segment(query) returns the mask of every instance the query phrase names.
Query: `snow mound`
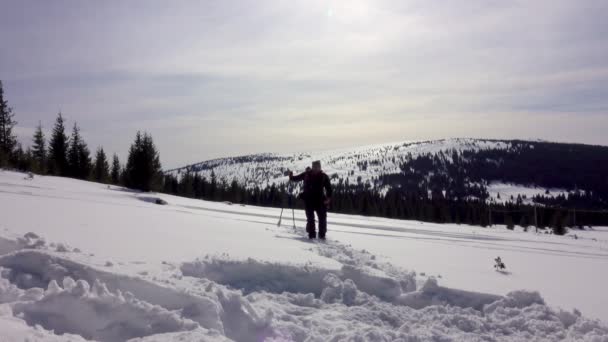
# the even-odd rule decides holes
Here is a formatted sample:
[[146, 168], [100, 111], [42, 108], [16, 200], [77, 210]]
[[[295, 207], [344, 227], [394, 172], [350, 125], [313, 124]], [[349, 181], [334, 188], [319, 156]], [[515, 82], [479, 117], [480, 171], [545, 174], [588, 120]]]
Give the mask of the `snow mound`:
[[448, 305], [466, 308], [473, 308], [477, 310], [482, 310], [484, 306], [498, 301], [502, 297], [494, 295], [466, 291], [448, 288], [439, 286], [435, 278], [429, 278], [420, 291], [409, 293], [398, 298], [398, 303], [407, 306], [418, 309], [433, 305]]
[[[335, 288], [342, 288], [346, 283], [349, 288], [361, 291], [387, 301], [393, 301], [404, 293], [401, 283], [390, 277], [370, 274], [349, 265], [345, 265], [339, 270], [332, 270], [319, 268], [308, 265], [303, 266], [265, 262], [250, 259], [243, 261], [210, 258], [182, 264], [181, 271], [186, 276], [205, 278], [218, 283], [242, 290], [246, 294], [263, 291], [280, 294], [285, 292], [306, 294], [311, 293], [316, 297], [332, 299], [336, 296], [329, 294], [335, 292]], [[411, 278], [410, 282], [415, 284], [415, 279]]]
[[272, 326], [276, 337], [270, 341], [560, 341], [605, 341], [608, 330], [598, 322], [585, 319], [574, 313], [555, 311], [544, 305], [537, 303], [517, 308], [525, 303], [521, 297], [533, 298], [536, 294], [513, 294], [517, 299], [508, 297], [504, 300], [496, 300], [495, 310], [476, 310], [475, 308], [436, 304], [417, 309], [406, 306], [396, 305], [370, 297], [365, 301], [353, 305], [344, 305], [335, 301], [325, 302], [341, 291], [342, 299], [346, 304], [352, 293], [352, 285], [346, 280], [340, 290], [340, 282], [334, 278], [336, 292], [322, 294], [323, 300], [315, 299], [312, 295], [290, 294], [253, 293], [245, 297], [256, 307], [272, 312], [273, 317]]
[[[429, 278], [416, 290], [414, 273], [400, 272], [386, 264], [378, 263], [378, 268], [355, 267], [349, 263], [338, 269], [332, 269], [265, 262], [252, 259], [237, 261], [217, 257], [183, 263], [178, 270], [185, 276], [181, 280], [185, 292], [178, 286], [168, 287], [139, 278], [105, 271], [65, 258], [63, 253], [56, 254], [45, 249], [23, 249], [0, 256], [0, 323], [7, 332], [5, 336], [29, 336], [31, 340], [70, 341], [93, 339], [100, 341], [230, 341], [247, 342], [270, 341], [377, 341], [486, 340], [503, 341], [520, 340], [553, 341], [557, 340], [606, 341], [608, 328], [598, 322], [584, 318], [577, 311], [569, 312], [549, 308], [538, 293], [521, 291], [513, 292], [503, 297], [440, 287], [435, 279]], [[350, 257], [359, 260], [374, 260], [364, 251], [355, 251], [339, 245], [318, 245], [319, 249], [340, 258]]]
[[482, 310], [484, 306], [503, 298], [499, 296], [439, 287], [435, 278], [429, 278], [419, 292], [412, 288], [416, 282], [414, 277], [397, 280], [388, 276], [370, 274], [360, 269], [347, 265], [338, 270], [323, 269], [307, 265], [302, 266], [256, 261], [252, 259], [241, 261], [210, 258], [181, 264], [182, 275], [207, 279], [242, 291], [245, 295], [258, 292], [266, 292], [278, 294], [288, 293], [313, 295], [306, 299], [312, 307], [315, 297], [326, 303], [341, 303], [347, 305], [359, 305], [363, 303], [373, 301], [370, 296], [397, 305], [403, 305], [418, 309], [433, 305], [449, 305]]
[[205, 328], [223, 330], [219, 315], [220, 308], [211, 299], [192, 295], [146, 281], [142, 279], [128, 276], [122, 276], [96, 269], [79, 263], [38, 251], [31, 251], [25, 250], [0, 257], [0, 266], [5, 268], [3, 275], [12, 284], [22, 289], [37, 288], [46, 288], [49, 283], [56, 282], [63, 282], [63, 279], [79, 279], [89, 284], [94, 284], [99, 281], [112, 292], [129, 292], [145, 302], [160, 306], [170, 310], [183, 310], [186, 317], [195, 320]]
[[63, 281], [63, 288], [54, 280], [49, 283], [48, 288], [39, 299], [16, 303], [13, 307], [14, 313], [20, 316], [31, 326], [39, 325], [58, 334], [69, 333], [76, 334], [88, 339], [93, 339], [101, 341], [117, 341], [163, 333], [197, 329], [198, 324], [190, 320], [182, 318], [177, 314], [159, 306], [153, 305], [135, 298], [130, 292], [110, 292], [104, 284], [98, 281], [94, 283], [92, 287], [84, 280], [75, 281], [67, 276]]
[[10, 341], [47, 342], [84, 342], [86, 340], [80, 336], [71, 334], [57, 335], [52, 332], [46, 330], [39, 326], [33, 327], [28, 326], [23, 320], [15, 317], [12, 317], [11, 314], [4, 315], [0, 314], [0, 327], [2, 327], [2, 341]]
[[138, 338], [130, 339], [129, 342], [158, 342], [177, 341], [181, 341], [188, 342], [186, 341], [209, 342], [228, 342], [232, 341], [216, 331], [211, 331], [204, 329], [199, 328], [191, 331], [183, 332], [178, 332], [162, 334], [155, 335]]
[[178, 290], [134, 277], [107, 272], [39, 250], [21, 250], [0, 257], [0, 303], [10, 303], [16, 315], [21, 316], [29, 326], [40, 326], [57, 333], [70, 333], [102, 341], [124, 341], [130, 338], [193, 330], [188, 336], [205, 341], [224, 341], [219, 335], [238, 341], [259, 341], [248, 337], [262, 334], [269, 329], [269, 317], [259, 314], [240, 294], [211, 286], [195, 293]]

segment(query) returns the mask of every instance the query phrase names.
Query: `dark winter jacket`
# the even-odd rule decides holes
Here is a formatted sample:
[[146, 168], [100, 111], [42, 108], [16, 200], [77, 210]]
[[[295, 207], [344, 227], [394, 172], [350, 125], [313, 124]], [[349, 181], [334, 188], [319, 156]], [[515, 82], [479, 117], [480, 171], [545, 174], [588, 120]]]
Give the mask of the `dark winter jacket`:
[[307, 171], [298, 175], [290, 177], [290, 180], [295, 181], [304, 181], [303, 188], [303, 192], [300, 197], [306, 202], [311, 203], [321, 203], [328, 198], [331, 198], [332, 194], [332, 189], [329, 177], [324, 172], [320, 172], [316, 174], [311, 171]]

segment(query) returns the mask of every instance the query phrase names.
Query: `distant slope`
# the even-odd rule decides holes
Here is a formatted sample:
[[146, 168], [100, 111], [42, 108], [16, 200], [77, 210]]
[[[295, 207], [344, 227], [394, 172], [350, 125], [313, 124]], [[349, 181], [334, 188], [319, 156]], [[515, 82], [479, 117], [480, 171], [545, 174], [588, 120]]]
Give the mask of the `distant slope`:
[[178, 177], [186, 173], [195, 173], [210, 180], [213, 172], [218, 179], [229, 183], [234, 180], [248, 188], [257, 187], [263, 189], [274, 184], [278, 185], [286, 182], [285, 171], [301, 172], [315, 160], [321, 160], [325, 172], [331, 176], [333, 183], [364, 188], [384, 194], [391, 190], [407, 193], [425, 193], [450, 199], [463, 200], [474, 198], [499, 202], [518, 202], [528, 203], [532, 201], [555, 204], [575, 204], [583, 207], [606, 208], [608, 195], [608, 147], [535, 141], [476, 139], [458, 138], [440, 140], [383, 144], [310, 153], [282, 154], [268, 153], [210, 160], [167, 171], [171, 175]]
[[398, 143], [370, 145], [346, 149], [340, 149], [306, 153], [283, 154], [271, 153], [264, 153], [245, 156], [214, 159], [166, 171], [176, 176], [186, 172], [194, 172], [210, 179], [212, 171], [220, 179], [231, 181], [235, 179], [241, 184], [251, 187], [257, 186], [262, 188], [268, 186], [285, 182], [284, 171], [291, 170], [301, 172], [315, 160], [321, 160], [325, 172], [332, 177], [334, 182], [341, 179], [355, 185], [358, 181], [371, 182], [379, 176], [385, 174], [399, 173], [401, 164], [410, 156], [416, 156], [429, 153], [434, 154], [443, 151], [455, 150], [462, 151], [475, 151], [493, 148], [506, 149], [511, 146], [509, 141], [472, 139], [447, 139], [430, 141], [411, 141]]

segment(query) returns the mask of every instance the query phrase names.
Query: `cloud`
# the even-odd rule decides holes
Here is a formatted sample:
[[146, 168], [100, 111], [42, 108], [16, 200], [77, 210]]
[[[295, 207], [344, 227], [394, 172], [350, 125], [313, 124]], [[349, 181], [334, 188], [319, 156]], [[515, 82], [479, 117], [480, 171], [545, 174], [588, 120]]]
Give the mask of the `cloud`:
[[443, 2], [380, 0], [372, 1], [244, 1], [209, 2], [183, 1], [169, 4], [163, 1], [51, 2], [22, 1], [8, 4], [0, 14], [0, 38], [3, 42], [0, 69], [8, 98], [25, 133], [41, 120], [49, 128], [57, 111], [62, 110], [68, 119], [78, 121], [90, 143], [124, 155], [136, 129], [151, 131], [158, 143], [165, 166], [171, 167], [211, 157], [265, 151], [288, 151], [340, 147], [394, 140], [468, 136], [516, 138], [539, 138], [608, 144], [599, 132], [608, 129], [608, 63], [608, 4], [604, 1], [489, 1]]

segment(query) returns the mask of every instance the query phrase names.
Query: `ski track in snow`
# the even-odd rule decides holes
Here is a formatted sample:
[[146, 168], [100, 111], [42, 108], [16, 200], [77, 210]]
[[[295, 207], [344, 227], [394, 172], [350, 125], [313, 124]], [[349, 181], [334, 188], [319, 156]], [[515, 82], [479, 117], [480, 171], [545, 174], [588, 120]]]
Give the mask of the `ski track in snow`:
[[[205, 213], [221, 218], [260, 220], [258, 224], [238, 221], [241, 229], [257, 229], [273, 239], [272, 243], [292, 244], [310, 255], [309, 263], [285, 253], [273, 261], [201, 251], [199, 258], [158, 262], [149, 260], [126, 260], [119, 257], [112, 261], [66, 243], [48, 242], [43, 235], [45, 228], [33, 232], [18, 233], [18, 227], [6, 227], [4, 220], [0, 223], [0, 341], [202, 341], [435, 341], [608, 341], [608, 327], [600, 321], [589, 319], [577, 311], [566, 311], [548, 306], [538, 292], [514, 291], [502, 296], [440, 286], [438, 279], [404, 269], [393, 264], [390, 259], [346, 244], [332, 238], [325, 242], [307, 240], [300, 228], [294, 229], [288, 219], [279, 227], [269, 225], [263, 209], [234, 206], [225, 210], [218, 204], [210, 204]], [[121, 194], [136, 212], [167, 211], [188, 217], [200, 212], [196, 201], [161, 195], [140, 195], [126, 192]], [[109, 214], [122, 202], [114, 202], [115, 191], [90, 183], [44, 177], [36, 177], [74, 187], [74, 192], [62, 188], [59, 195], [86, 201], [111, 202], [109, 207], [92, 206]], [[393, 229], [383, 220], [370, 219], [358, 229]], [[13, 187], [20, 184], [19, 174], [0, 171], [0, 177]], [[362, 220], [343, 216], [339, 220], [341, 228]], [[463, 237], [462, 233], [446, 234], [443, 238], [456, 240]], [[118, 239], [126, 237], [120, 230], [133, 227], [124, 225], [114, 232]], [[334, 263], [319, 263], [313, 257], [331, 259]], [[155, 204], [157, 197], [169, 203], [161, 207]], [[479, 243], [486, 243], [497, 237], [480, 237]], [[252, 244], [269, 242], [251, 240]], [[76, 226], [70, 234], [78, 234]], [[15, 194], [0, 194], [6, 198]]]

